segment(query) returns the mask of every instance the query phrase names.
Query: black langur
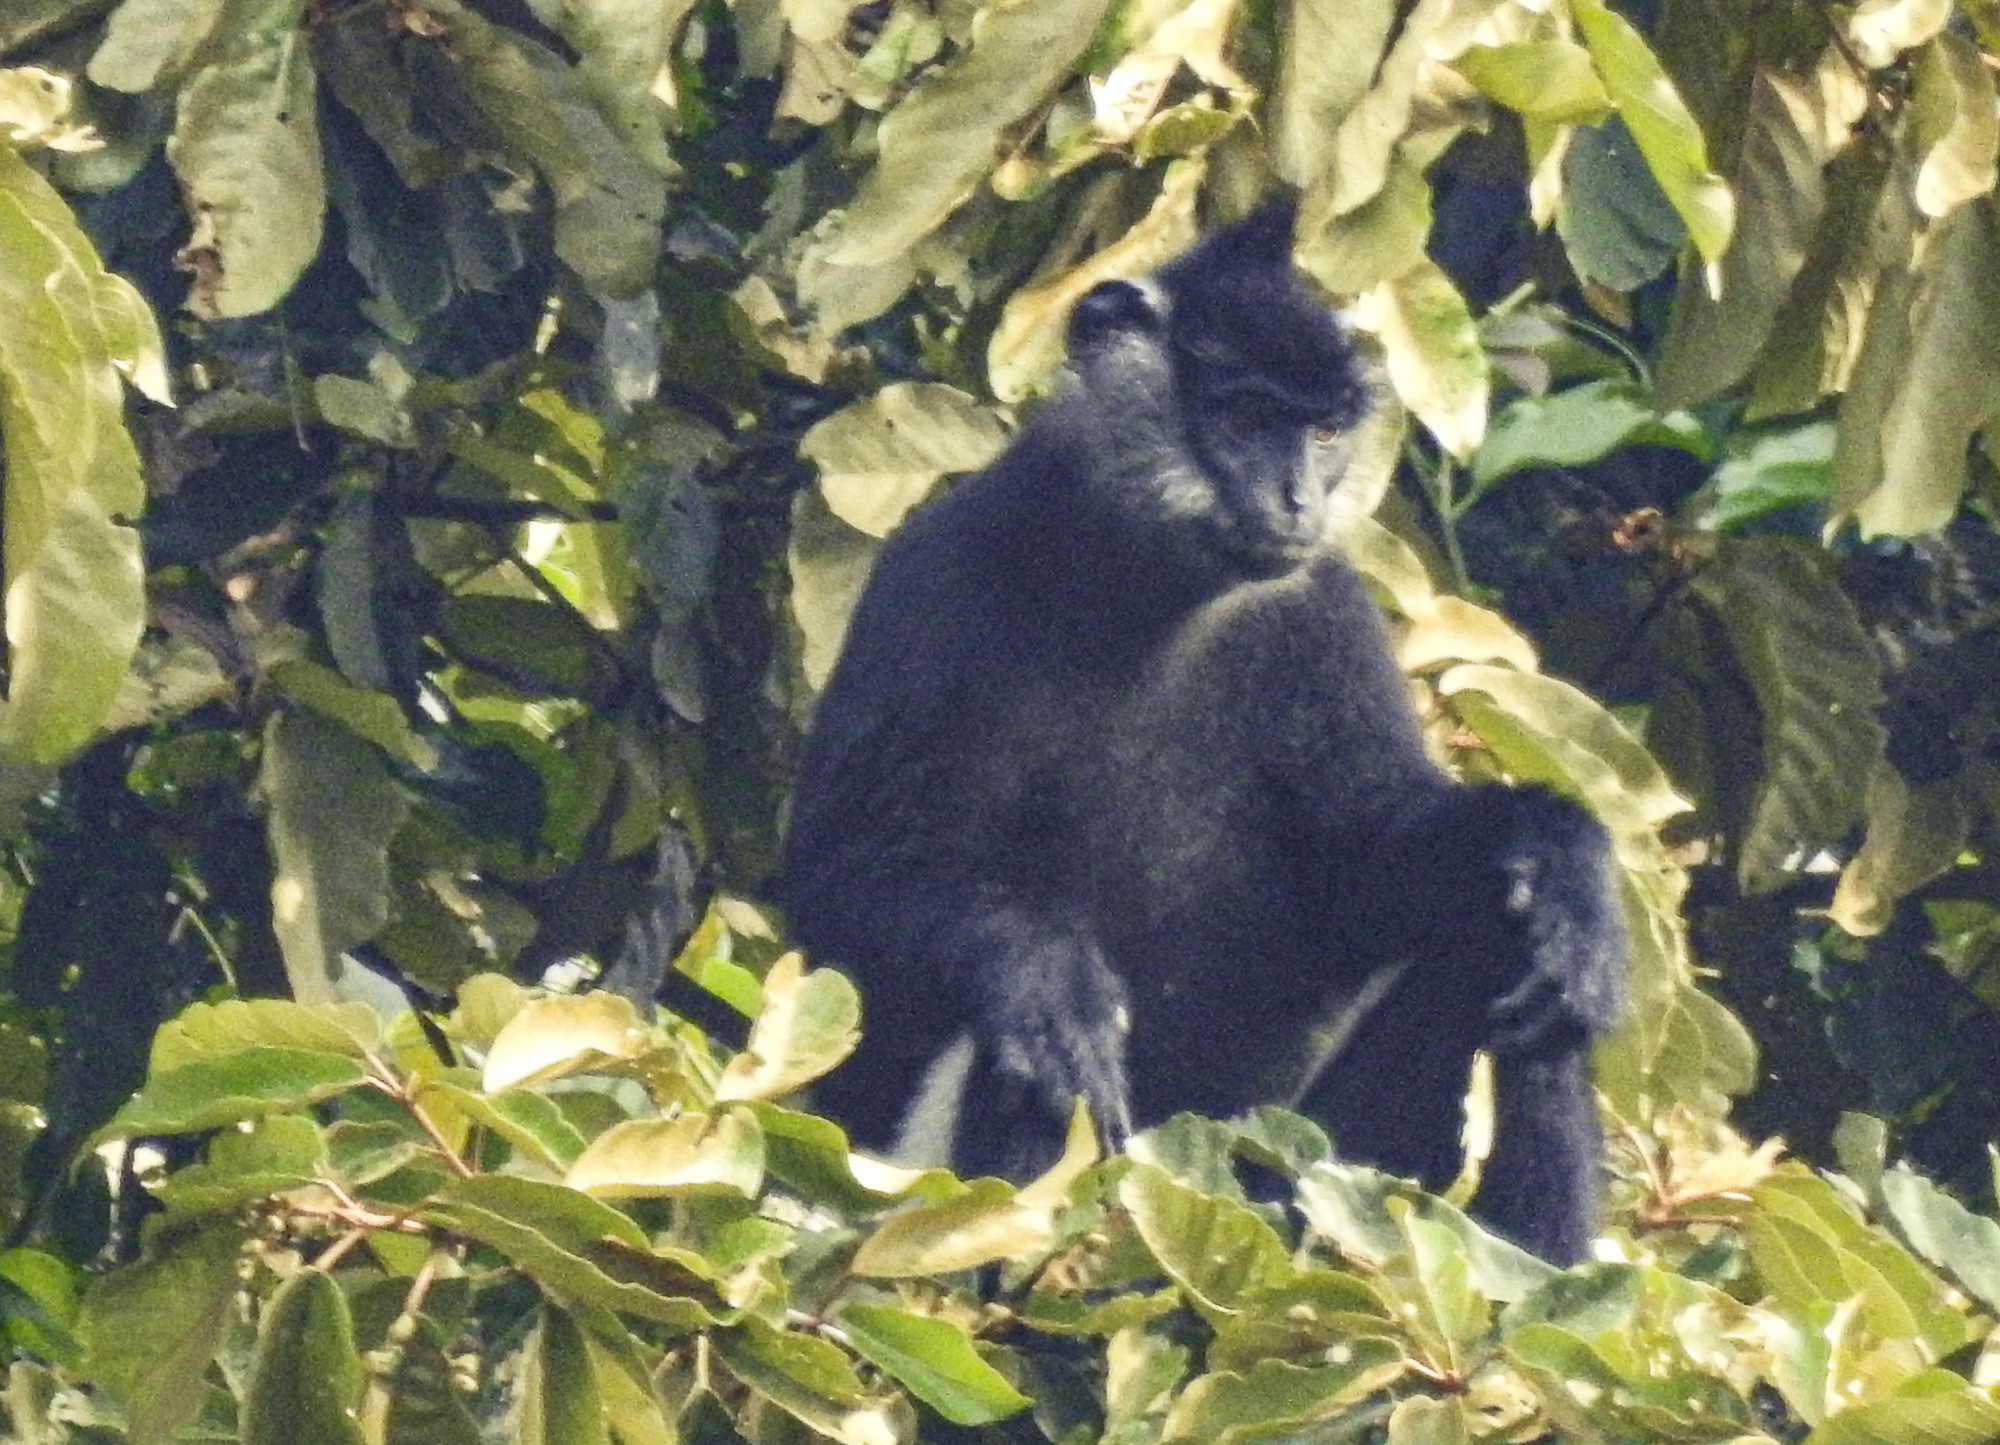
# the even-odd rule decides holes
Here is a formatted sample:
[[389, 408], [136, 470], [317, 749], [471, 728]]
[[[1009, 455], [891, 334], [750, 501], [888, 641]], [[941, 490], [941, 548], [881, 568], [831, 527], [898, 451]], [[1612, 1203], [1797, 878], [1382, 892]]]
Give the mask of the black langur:
[[1326, 542], [1330, 496], [1348, 468], [1372, 392], [1341, 324], [1291, 266], [1291, 208], [1280, 203], [1220, 231], [1149, 279], [1101, 283], [1079, 301], [1069, 324], [1069, 378], [995, 463], [916, 511], [884, 547], [814, 719], [791, 812], [780, 883], [796, 937], [818, 958], [856, 976], [866, 1001], [863, 1044], [817, 1091], [822, 1105], [870, 1147], [923, 1147], [923, 1121], [960, 1171], [1026, 1176], [1053, 1160], [1078, 1096], [1112, 1141], [1184, 1109], [1224, 1118], [1261, 1103], [1288, 1103], [1327, 1126], [1341, 1153], [1441, 1187], [1458, 1172], [1463, 1101], [1475, 1052], [1495, 1058], [1496, 1137], [1473, 1209], [1492, 1228], [1555, 1262], [1580, 1259], [1596, 1229], [1600, 1136], [1588, 1074], [1589, 1047], [1616, 1014], [1625, 946], [1606, 833], [1580, 806], [1545, 789], [1457, 784], [1427, 755], [1377, 607], [1360, 578]]

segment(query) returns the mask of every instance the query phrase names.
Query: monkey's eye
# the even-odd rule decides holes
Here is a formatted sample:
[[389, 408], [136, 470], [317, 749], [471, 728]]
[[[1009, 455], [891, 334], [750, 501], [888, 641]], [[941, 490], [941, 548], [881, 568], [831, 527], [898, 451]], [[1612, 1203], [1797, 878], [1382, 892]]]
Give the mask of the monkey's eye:
[[1310, 435], [1313, 442], [1318, 445], [1327, 445], [1339, 440], [1343, 433], [1341, 428], [1331, 425], [1322, 424], [1312, 428]]

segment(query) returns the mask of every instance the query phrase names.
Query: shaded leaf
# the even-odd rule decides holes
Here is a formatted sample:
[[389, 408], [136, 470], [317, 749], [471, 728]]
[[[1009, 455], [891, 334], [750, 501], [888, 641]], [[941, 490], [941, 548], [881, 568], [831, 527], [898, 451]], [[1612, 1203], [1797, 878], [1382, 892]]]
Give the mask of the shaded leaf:
[[743, 1383], [813, 1429], [845, 1445], [895, 1445], [902, 1435], [896, 1403], [869, 1395], [843, 1352], [825, 1340], [779, 1330], [752, 1318], [736, 1328], [718, 1332], [710, 1338], [723, 1365]]
[[103, 1383], [124, 1407], [127, 1429], [134, 1445], [160, 1445], [195, 1416], [205, 1393], [204, 1377], [233, 1312], [237, 1292], [239, 1255], [247, 1236], [239, 1228], [216, 1226], [159, 1241], [156, 1251], [141, 1261], [95, 1279], [85, 1297], [79, 1331], [86, 1346], [93, 1377]]
[[1725, 545], [1694, 577], [1690, 588], [1721, 620], [1756, 698], [1761, 722], [1763, 770], [1735, 868], [1744, 889], [1755, 892], [1777, 886], [1794, 860], [1838, 840], [1860, 815], [1866, 781], [1882, 749], [1882, 730], [1873, 713], [1881, 697], [1872, 649], [1848, 600], [1828, 574], [1824, 555], [1809, 545], [1771, 538]]
[[389, 918], [388, 844], [408, 813], [409, 800], [391, 776], [382, 755], [347, 729], [305, 713], [277, 712], [267, 722], [258, 791], [267, 804], [274, 875], [272, 886], [273, 924], [281, 945], [294, 997], [304, 1003], [332, 1002], [332, 981], [342, 951], [374, 936]]
[[175, 128], [166, 149], [184, 190], [194, 229], [183, 253], [197, 274], [187, 305], [199, 315], [212, 318], [248, 316], [276, 305], [318, 251], [326, 201], [317, 119], [315, 74], [300, 29], [305, 0], [233, 0], [215, 41], [178, 93]]
[[362, 1436], [355, 1412], [364, 1382], [347, 1301], [339, 1286], [322, 1270], [304, 1268], [283, 1283], [265, 1306], [240, 1408], [242, 1445], [361, 1445]]
[[1329, 1418], [1339, 1410], [1396, 1381], [1408, 1364], [1404, 1349], [1395, 1339], [1364, 1335], [1330, 1349], [1325, 1365], [1303, 1366], [1280, 1361], [1262, 1361], [1240, 1374], [1220, 1372], [1202, 1376], [1176, 1400], [1165, 1421], [1161, 1436], [1162, 1445], [1201, 1442], [1205, 1445], [1228, 1445], [1269, 1436], [1276, 1427], [1305, 1425]]
[[596, 1373], [586, 1345], [586, 1334], [566, 1312], [544, 1306], [526, 1345], [519, 1417], [521, 1445], [611, 1445]]
[[455, 0], [423, 0], [423, 8], [435, 16], [449, 37], [449, 58], [459, 69], [466, 94], [485, 118], [538, 172], [555, 201], [555, 253], [589, 285], [617, 297], [630, 294], [650, 280], [659, 256], [659, 239], [666, 208], [666, 178], [621, 138], [594, 105], [576, 70], [551, 51], [515, 31], [493, 24]]
[[1665, 196], [1682, 219], [1701, 256], [1713, 262], [1726, 250], [1733, 222], [1733, 201], [1728, 185], [1709, 168], [1706, 145], [1697, 124], [1636, 28], [1601, 0], [1571, 0], [1571, 14], [1612, 99]]

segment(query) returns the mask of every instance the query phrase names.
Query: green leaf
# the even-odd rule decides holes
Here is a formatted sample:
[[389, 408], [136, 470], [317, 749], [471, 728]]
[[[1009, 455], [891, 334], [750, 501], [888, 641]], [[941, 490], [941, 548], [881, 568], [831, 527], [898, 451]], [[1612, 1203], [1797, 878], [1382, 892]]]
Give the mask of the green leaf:
[[671, 1119], [633, 1120], [614, 1125], [592, 1140], [566, 1172], [564, 1183], [602, 1198], [660, 1197], [720, 1193], [756, 1198], [764, 1179], [763, 1137], [753, 1117], [738, 1109], [711, 1116], [691, 1112]]
[[229, 1130], [218, 1133], [209, 1145], [207, 1160], [172, 1172], [153, 1192], [176, 1214], [219, 1213], [308, 1184], [331, 1171], [327, 1151], [316, 1122], [303, 1115], [278, 1115], [263, 1119], [251, 1131]]
[[1710, 262], [1720, 258], [1728, 245], [1733, 219], [1733, 200], [1727, 184], [1709, 168], [1706, 145], [1697, 124], [1638, 30], [1601, 0], [1571, 0], [1571, 14], [1611, 97], [1659, 185], [1682, 220], [1701, 255]]
[[422, 0], [422, 6], [446, 32], [449, 59], [458, 67], [465, 93], [491, 126], [537, 171], [555, 199], [555, 252], [587, 285], [617, 297], [632, 294], [651, 280], [658, 259], [660, 233], [666, 210], [666, 178], [619, 136], [593, 102], [576, 71], [553, 52], [512, 29], [493, 24], [455, 0]]
[[1343, 0], [1338, 4], [1298, 4], [1288, 7], [1286, 43], [1280, 54], [1280, 70], [1267, 118], [1274, 136], [1273, 148], [1277, 172], [1295, 187], [1305, 188], [1318, 178], [1334, 151], [1340, 125], [1373, 84], [1388, 44], [1398, 28], [1403, 8], [1389, 0]]
[[2000, 310], [2000, 208], [1989, 195], [1955, 211], [1932, 229], [1913, 273], [1889, 278], [1868, 311], [1867, 331], [1852, 383], [1840, 407], [1831, 529], [1852, 518], [1866, 537], [1884, 534], [1912, 536], [1939, 530], [1953, 517], [1966, 488], [1968, 451], [1974, 436], [2000, 422], [2000, 332], [1985, 321]]
[[389, 919], [388, 844], [407, 816], [409, 802], [379, 752], [347, 729], [307, 713], [276, 712], [265, 726], [263, 766], [257, 788], [267, 804], [275, 874], [272, 885], [273, 917], [294, 998], [309, 1005], [333, 1002], [332, 984], [342, 951], [374, 936]]
[[191, 5], [184, 0], [125, 0], [113, 10], [102, 40], [89, 60], [88, 77], [95, 84], [136, 94], [150, 91], [164, 79], [176, 79], [224, 20], [225, 7], [218, 3]]
[[1456, 1207], [1375, 1169], [1343, 1164], [1321, 1164], [1313, 1167], [1299, 1179], [1297, 1201], [1309, 1225], [1355, 1258], [1380, 1267], [1409, 1249], [1409, 1231], [1391, 1214], [1391, 1203], [1414, 1210], [1417, 1217], [1438, 1222], [1456, 1235], [1468, 1261], [1472, 1285], [1488, 1299], [1505, 1302], [1520, 1299], [1557, 1273], [1553, 1267], [1511, 1244], [1486, 1233]]
[[244, 1445], [362, 1445], [362, 1435], [355, 1413], [364, 1381], [346, 1297], [330, 1276], [318, 1269], [302, 1268], [280, 1287], [265, 1307], [241, 1402], [241, 1439]]
[[679, 1445], [681, 1436], [667, 1417], [646, 1364], [630, 1336], [607, 1336], [586, 1330], [582, 1339], [593, 1371], [605, 1419], [619, 1445]]
[[423, 1209], [420, 1218], [487, 1244], [543, 1287], [558, 1304], [596, 1307], [649, 1319], [683, 1330], [711, 1324], [726, 1313], [699, 1257], [680, 1250], [651, 1248], [633, 1219], [578, 1191], [559, 1185], [516, 1176], [484, 1175], [450, 1181]]
[[305, 0], [233, 0], [215, 41], [180, 90], [167, 154], [182, 184], [195, 227], [183, 254], [194, 262], [196, 277], [188, 307], [205, 318], [244, 317], [269, 309], [282, 299], [319, 249], [326, 199], [318, 131], [315, 74], [300, 27]]
[[7, 1294], [0, 1315], [4, 1315], [5, 1335], [11, 1345], [76, 1371], [83, 1363], [81, 1346], [71, 1333], [77, 1321], [79, 1275], [55, 1256], [33, 1249], [15, 1246], [0, 1254], [0, 1287]]
[[495, 1095], [481, 1094], [448, 1082], [425, 1081], [423, 1096], [436, 1095], [450, 1102], [451, 1107], [493, 1130], [552, 1170], [567, 1169], [584, 1150], [587, 1142], [583, 1134], [566, 1118], [559, 1107], [543, 1095], [522, 1088]]
[[970, 47], [933, 73], [883, 119], [877, 135], [878, 158], [819, 256], [828, 269], [874, 267], [901, 255], [936, 228], [984, 180], [996, 161], [1004, 134], [1043, 105], [1054, 90], [1071, 72], [1110, 8], [1110, 0], [998, 0], [977, 13]]
[[1948, 31], [1934, 36], [1916, 55], [1912, 104], [1912, 147], [1920, 156], [1913, 192], [1918, 209], [1928, 216], [1943, 217], [1968, 201], [1993, 192], [1997, 180], [1996, 159], [2000, 159], [2000, 117], [1992, 103], [1992, 87], [1979, 48], [1969, 40]]
[[247, 1234], [232, 1226], [213, 1225], [156, 1242], [155, 1254], [96, 1279], [85, 1296], [79, 1332], [87, 1348], [91, 1373], [124, 1407], [127, 1430], [134, 1445], [161, 1445], [196, 1415], [205, 1394], [204, 1378], [235, 1309], [240, 1256]]
[[108, 276], [57, 193], [9, 147], [0, 144], [0, 430], [7, 480], [4, 499], [7, 701], [0, 719], [0, 747], [31, 763], [53, 763], [89, 740], [110, 711], [137, 647], [145, 613], [139, 540], [131, 525], [145, 503], [137, 452], [124, 428], [121, 368], [157, 363], [159, 340], [142, 303], [113, 310], [105, 303], [130, 288]]
[[1161, 1265], [1206, 1316], [1227, 1317], [1242, 1309], [1247, 1296], [1284, 1284], [1295, 1275], [1288, 1251], [1271, 1226], [1244, 1204], [1191, 1190], [1152, 1165], [1135, 1164], [1119, 1186], [1119, 1200], [1131, 1213], [1138, 1232]]
[[1825, 555], [1816, 547], [1776, 537], [1724, 544], [1692, 581], [1691, 590], [1722, 622], [1755, 694], [1761, 721], [1763, 772], [1737, 859], [1737, 875], [1746, 891], [1763, 892], [1789, 878], [1788, 861], [1838, 841], [1861, 815], [1866, 783], [1883, 745], [1883, 732], [1874, 715], [1881, 698], [1875, 654], [1848, 599], [1830, 576]]
[[1318, 1355], [1333, 1346], [1361, 1335], [1393, 1332], [1396, 1309], [1380, 1285], [1355, 1275], [1320, 1269], [1304, 1270], [1296, 1279], [1245, 1297], [1240, 1314], [1219, 1323], [1215, 1340], [1205, 1357], [1210, 1368], [1241, 1372], [1262, 1359], [1283, 1358], [1298, 1360]]
[[794, 952], [775, 962], [764, 979], [762, 1005], [755, 1019], [745, 1048], [726, 1068], [715, 1089], [717, 1102], [782, 1098], [831, 1070], [852, 1053], [859, 1036], [860, 999], [851, 981], [835, 970], [804, 971], [801, 957]]
[[408, 1334], [396, 1341], [393, 1368], [386, 1376], [371, 1373], [361, 1409], [364, 1435], [381, 1445], [482, 1445], [480, 1431], [468, 1408], [466, 1395], [454, 1385], [454, 1366], [447, 1353], [448, 1340], [438, 1322], [423, 1314], [410, 1318]]
[[836, 1321], [854, 1349], [893, 1377], [947, 1420], [960, 1425], [982, 1425], [1014, 1415], [1031, 1403], [978, 1353], [968, 1332], [953, 1322], [884, 1306], [851, 1303], [842, 1308]]
[[866, 1277], [899, 1278], [945, 1274], [996, 1261], [1027, 1257], [1046, 1247], [1051, 1234], [1050, 1211], [1018, 1204], [1015, 1190], [997, 1180], [976, 1181], [960, 1197], [899, 1212], [887, 1218], [859, 1248], [850, 1267], [853, 1273]]
[[739, 1381], [813, 1429], [845, 1445], [892, 1445], [906, 1437], [907, 1423], [899, 1424], [898, 1402], [869, 1395], [843, 1352], [826, 1340], [776, 1329], [753, 1317], [736, 1328], [718, 1331], [709, 1337], [719, 1360]]
[[1900, 1384], [1888, 1397], [1837, 1412], [1806, 1438], [1805, 1445], [1881, 1445], [1884, 1441], [1921, 1442], [1925, 1445], [1989, 1445], [2000, 1438], [2000, 1407], [1990, 1391], [1979, 1389], [1951, 1371], [1936, 1368], [1924, 1370]]
[[1450, 64], [1491, 99], [1528, 119], [1551, 125], [1600, 122], [1613, 111], [1611, 97], [1600, 80], [1587, 50], [1567, 40], [1512, 41], [1494, 46], [1474, 45], [1453, 60]]
[[1902, 1165], [1883, 1174], [1879, 1184], [1882, 1200], [1899, 1233], [1919, 1255], [1947, 1274], [1992, 1313], [2000, 1315], [2000, 1223], [1971, 1211], [1926, 1179]]
[[544, 1306], [526, 1345], [521, 1391], [520, 1428], [521, 1445], [611, 1445], [596, 1374], [583, 1331], [566, 1312]]
[[1858, 1298], [1862, 1322], [1878, 1339], [1911, 1338], [1920, 1339], [1935, 1359], [1966, 1343], [1969, 1321], [1945, 1303], [1939, 1285], [1905, 1250], [1855, 1217], [1826, 1182], [1795, 1166], [1788, 1166], [1756, 1187], [1739, 1226], [1764, 1285], [1792, 1311], [1830, 1306]]
[[[1763, 69], [1754, 76], [1734, 176], [1738, 220], [1712, 289], [1707, 278], [1689, 269], [1676, 291], [1673, 321], [1655, 377], [1663, 403], [1683, 407], [1722, 393], [1742, 379], [1759, 354], [1804, 263], [1829, 199], [1824, 174], [1837, 134], [1859, 117], [1844, 102], [1864, 95], [1859, 84], [1842, 85], [1842, 75], [1823, 69], [1820, 77], [1798, 78]], [[1832, 54], [1834, 66], [1845, 67], [1845, 60]]]
[[365, 1083], [366, 1070], [352, 1058], [297, 1048], [258, 1045], [201, 1057], [150, 1077], [144, 1088], [93, 1136], [101, 1140], [142, 1135], [186, 1133], [305, 1106]]
[[152, 1042], [149, 1069], [158, 1074], [206, 1056], [229, 1053], [250, 1045], [271, 1045], [362, 1059], [380, 1043], [380, 1028], [375, 1012], [362, 1002], [348, 1002], [312, 1007], [280, 999], [233, 999], [215, 1003], [196, 1002], [159, 1028]]
[[1331, 1348], [1326, 1365], [1304, 1366], [1276, 1360], [1260, 1362], [1243, 1373], [1213, 1373], [1196, 1380], [1176, 1401], [1166, 1416], [1160, 1445], [1228, 1445], [1268, 1437], [1282, 1428], [1306, 1425], [1329, 1418], [1351, 1404], [1395, 1382], [1409, 1365], [1405, 1350], [1395, 1339], [1364, 1335]]
[[1496, 418], [1487, 437], [1471, 460], [1471, 474], [1479, 491], [1517, 471], [1537, 466], [1574, 467], [1597, 461], [1619, 447], [1641, 441], [1678, 445], [1699, 454], [1705, 439], [1697, 423], [1689, 416], [1663, 418], [1643, 387], [1625, 378], [1602, 378], [1543, 397], [1521, 397], [1509, 403]]
[[1357, 309], [1357, 323], [1374, 333], [1383, 343], [1389, 376], [1399, 398], [1454, 457], [1467, 458], [1479, 444], [1486, 428], [1490, 387], [1487, 360], [1466, 301], [1440, 267], [1426, 259], [1378, 287]]
[[1197, 159], [1170, 163], [1158, 194], [1144, 216], [1110, 244], [1049, 277], [1015, 290], [1008, 298], [987, 348], [988, 385], [1001, 400], [1018, 401], [1043, 388], [1061, 361], [1069, 314], [1075, 302], [1100, 281], [1146, 275], [1186, 249], [1196, 238], [1196, 204], [1207, 167]]

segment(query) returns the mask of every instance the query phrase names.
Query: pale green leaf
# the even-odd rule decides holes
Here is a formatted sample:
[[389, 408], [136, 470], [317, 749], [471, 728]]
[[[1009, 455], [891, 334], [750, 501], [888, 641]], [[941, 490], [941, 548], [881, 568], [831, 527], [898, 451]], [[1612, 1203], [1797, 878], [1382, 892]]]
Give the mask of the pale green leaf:
[[1465, 458], [1479, 445], [1486, 427], [1490, 385], [1487, 360], [1467, 303], [1440, 267], [1427, 259], [1368, 293], [1357, 310], [1356, 322], [1382, 340], [1390, 380], [1399, 398], [1454, 457]]
[[690, 1113], [670, 1119], [633, 1120], [615, 1124], [589, 1142], [565, 1173], [564, 1184], [602, 1198], [663, 1197], [720, 1193], [755, 1198], [764, 1179], [764, 1142], [754, 1118], [739, 1110], [712, 1116]]
[[828, 1341], [804, 1334], [783, 1332], [753, 1317], [734, 1329], [718, 1332], [710, 1338], [718, 1359], [739, 1381], [819, 1433], [845, 1445], [894, 1445], [913, 1434], [913, 1423], [898, 1402], [868, 1394], [845, 1355]]
[[1051, 1231], [1050, 1209], [1020, 1205], [1014, 1190], [997, 1181], [979, 1181], [957, 1198], [902, 1211], [887, 1218], [861, 1246], [849, 1268], [858, 1276], [904, 1278], [948, 1273], [1000, 1260], [1021, 1259], [1046, 1247]]
[[858, 1038], [860, 1003], [855, 987], [843, 974], [830, 970], [804, 971], [801, 956], [792, 952], [775, 963], [764, 978], [762, 1002], [744, 1050], [730, 1062], [716, 1088], [717, 1101], [782, 1098], [832, 1069], [851, 1053]]
[[618, 994], [598, 991], [578, 995], [543, 997], [528, 1001], [511, 1016], [487, 1049], [481, 1087], [495, 1093], [530, 1080], [543, 1080], [595, 1067], [606, 1061], [636, 1059], [654, 1048], [653, 1035], [629, 1000]]
[[830, 511], [844, 522], [873, 537], [886, 537], [912, 506], [924, 499], [944, 476], [978, 470], [994, 459], [1006, 445], [1006, 431], [991, 410], [956, 388], [939, 383], [895, 382], [817, 422], [800, 440], [799, 451], [819, 468], [821, 488]]
[[100, 1139], [127, 1138], [141, 1135], [186, 1133], [302, 1107], [363, 1084], [369, 1075], [360, 1063], [350, 1057], [291, 1047], [259, 1045], [206, 1055], [149, 1077], [143, 1089], [97, 1132]]

